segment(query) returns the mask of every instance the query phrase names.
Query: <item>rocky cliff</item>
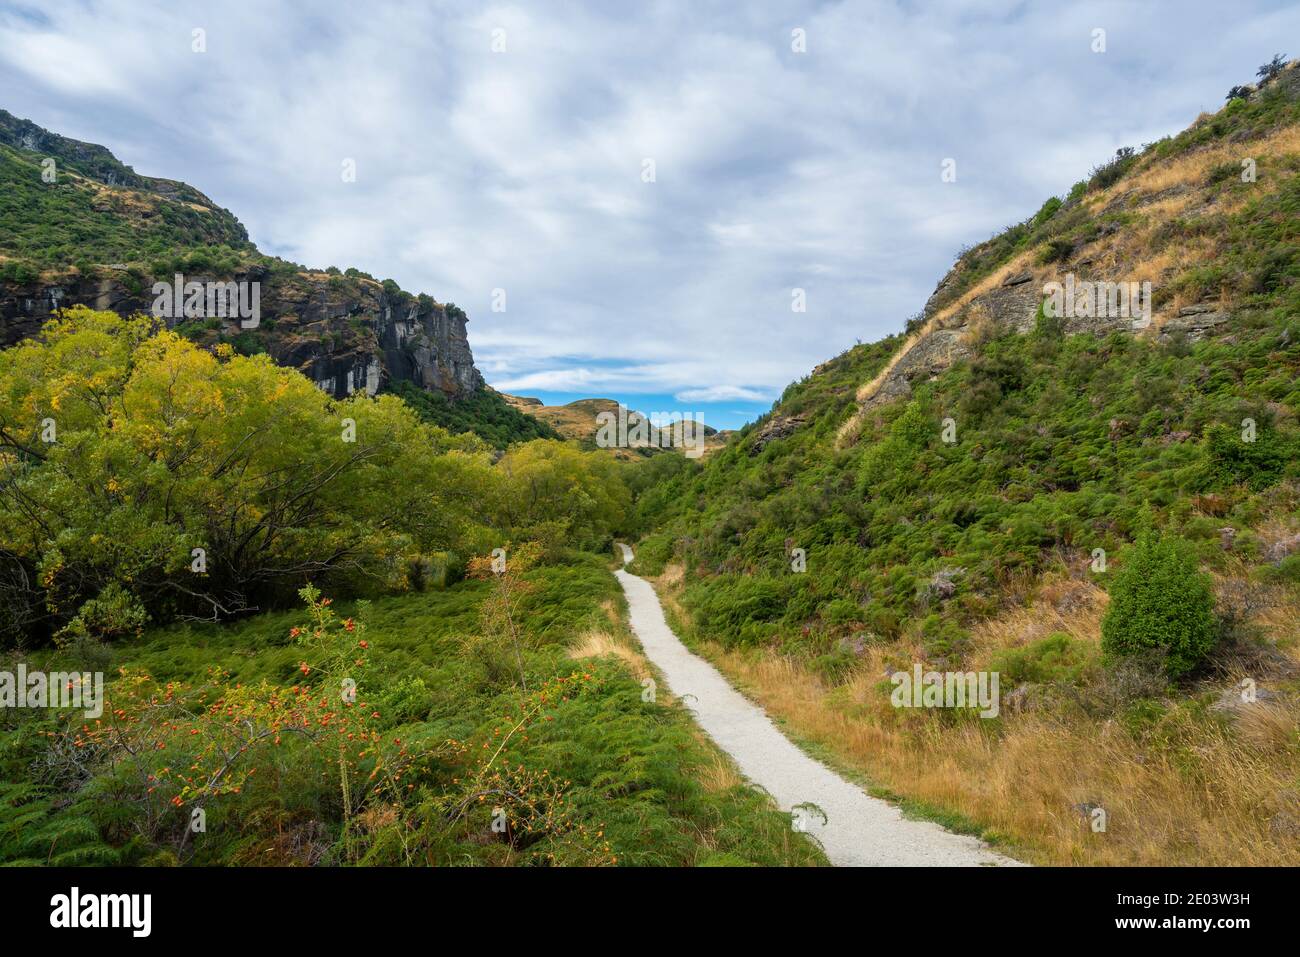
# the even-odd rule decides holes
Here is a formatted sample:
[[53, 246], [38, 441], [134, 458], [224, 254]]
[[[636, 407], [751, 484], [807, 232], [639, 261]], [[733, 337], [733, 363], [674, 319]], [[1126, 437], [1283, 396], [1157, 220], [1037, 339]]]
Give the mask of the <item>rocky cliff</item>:
[[[328, 393], [339, 398], [363, 390], [372, 395], [388, 380], [404, 380], [454, 397], [473, 392], [484, 385], [468, 344], [465, 314], [456, 307], [388, 288], [374, 280], [309, 272], [277, 275], [261, 264], [227, 273], [185, 272], [185, 281], [253, 281], [261, 283], [261, 315], [258, 329], [242, 330], [236, 318], [170, 323], [202, 343], [233, 341], [246, 351], [266, 351], [279, 364], [299, 369]], [[120, 265], [110, 265], [87, 277], [73, 270], [62, 276], [45, 272], [32, 283], [0, 282], [0, 346], [8, 346], [39, 331], [41, 325], [64, 307], [81, 304], [126, 315], [149, 312], [153, 303], [151, 274], [141, 277]]]
[[173, 282], [179, 272], [186, 282], [258, 282], [261, 316], [256, 328], [242, 328], [238, 318], [168, 319], [169, 324], [206, 346], [228, 341], [241, 352], [268, 352], [277, 363], [297, 368], [337, 398], [362, 390], [372, 395], [388, 382], [407, 381], [454, 398], [472, 393], [484, 385], [468, 344], [465, 313], [455, 306], [403, 291], [392, 280], [382, 282], [355, 270], [315, 271], [258, 253], [235, 216], [186, 183], [138, 175], [103, 147], [65, 138], [0, 110], [0, 173], [5, 196], [0, 219], [0, 348], [32, 335], [62, 308], [79, 303], [125, 315], [152, 311], [154, 282]]

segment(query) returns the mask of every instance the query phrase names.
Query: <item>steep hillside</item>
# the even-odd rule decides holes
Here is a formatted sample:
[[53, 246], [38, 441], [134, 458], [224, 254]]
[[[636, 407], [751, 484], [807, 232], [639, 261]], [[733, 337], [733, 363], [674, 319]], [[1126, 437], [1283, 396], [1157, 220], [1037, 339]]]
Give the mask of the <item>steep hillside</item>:
[[[964, 253], [904, 334], [842, 354], [789, 388], [770, 415], [747, 428], [701, 468], [685, 469], [640, 495], [641, 518], [657, 530], [641, 543], [637, 564], [680, 603], [681, 627], [772, 711], [889, 790], [1022, 843], [1031, 859], [1067, 863], [1297, 863], [1300, 758], [1293, 734], [1300, 712], [1300, 73], [1293, 64], [1179, 134], [1118, 156], [1024, 222]], [[890, 707], [891, 678], [915, 668], [1000, 672], [1004, 707], [998, 719]], [[1053, 314], [1048, 284], [1150, 282], [1151, 315]], [[1106, 806], [1115, 824], [1108, 835], [1091, 834], [1078, 807]], [[1168, 598], [1211, 588], [1214, 620], [1199, 618], [1200, 600]], [[1259, 695], [1243, 705], [1237, 687], [1247, 680]], [[1141, 655], [1123, 637], [1143, 628]]]
[[[1124, 149], [1062, 197], [1050, 197], [1033, 217], [961, 255], [907, 330], [909, 336], [882, 371], [860, 386], [857, 396], [865, 411], [911, 393], [913, 382], [929, 380], [957, 361], [974, 356], [974, 342], [988, 326], [1024, 333], [1034, 329], [1046, 282], [1063, 282], [1067, 274], [1080, 281], [1150, 283], [1153, 298], [1151, 324], [1142, 328], [1143, 337], [1163, 342], [1219, 338], [1238, 331], [1240, 315], [1271, 308], [1300, 311], [1295, 282], [1299, 268], [1289, 253], [1297, 240], [1295, 158], [1300, 148], [1300, 71], [1292, 63], [1270, 82], [1231, 99], [1216, 115], [1202, 115], [1187, 131], [1137, 149]], [[1138, 332], [1130, 316], [1081, 314], [1062, 317], [1061, 333]], [[849, 440], [864, 417], [854, 416], [841, 439]]]
[[155, 281], [172, 282], [178, 272], [188, 281], [260, 282], [260, 325], [242, 329], [236, 319], [211, 318], [179, 322], [180, 332], [208, 347], [227, 341], [244, 354], [267, 352], [279, 364], [298, 369], [329, 394], [340, 398], [360, 390], [374, 395], [384, 384], [403, 381], [456, 398], [475, 394], [483, 385], [466, 337], [466, 314], [456, 306], [402, 291], [392, 279], [381, 282], [355, 269], [318, 271], [259, 253], [234, 215], [184, 183], [138, 175], [102, 147], [67, 139], [0, 110], [0, 348], [32, 335], [61, 308], [78, 303], [127, 315], [151, 310]]

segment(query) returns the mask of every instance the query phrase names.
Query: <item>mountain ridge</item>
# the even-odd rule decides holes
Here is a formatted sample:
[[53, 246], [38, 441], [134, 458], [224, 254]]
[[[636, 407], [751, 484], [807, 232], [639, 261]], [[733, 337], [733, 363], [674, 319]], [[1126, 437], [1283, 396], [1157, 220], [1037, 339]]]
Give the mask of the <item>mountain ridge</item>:
[[228, 341], [242, 352], [265, 351], [279, 364], [299, 369], [332, 397], [342, 397], [361, 390], [372, 395], [394, 382], [408, 381], [452, 398], [473, 395], [485, 384], [468, 343], [465, 312], [454, 305], [403, 291], [393, 280], [380, 281], [358, 270], [313, 270], [259, 252], [236, 217], [186, 182], [139, 175], [103, 146], [72, 140], [0, 109], [0, 172], [9, 198], [0, 203], [0, 311], [0, 348], [36, 334], [43, 323], [67, 306], [80, 304], [125, 315], [150, 312], [153, 282], [172, 282], [178, 272], [188, 281], [261, 283], [261, 322], [256, 329], [242, 329], [233, 318], [177, 323], [190, 338], [208, 347]]

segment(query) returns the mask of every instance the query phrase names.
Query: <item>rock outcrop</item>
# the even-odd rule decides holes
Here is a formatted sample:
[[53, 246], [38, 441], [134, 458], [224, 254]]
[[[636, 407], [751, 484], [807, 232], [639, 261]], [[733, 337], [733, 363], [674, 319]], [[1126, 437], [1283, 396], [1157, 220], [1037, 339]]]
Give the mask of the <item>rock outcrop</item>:
[[[245, 334], [279, 364], [299, 369], [332, 396], [342, 397], [361, 390], [373, 395], [389, 379], [406, 381], [453, 396], [474, 392], [484, 384], [467, 341], [466, 316], [459, 308], [390, 289], [368, 278], [339, 282], [324, 273], [300, 273], [286, 277], [269, 275], [261, 266], [229, 275], [185, 274], [186, 281], [253, 281], [261, 283], [261, 316], [257, 329], [241, 330], [238, 318], [206, 321], [215, 327], [196, 331], [200, 342]], [[152, 276], [142, 282], [124, 271], [109, 269], [104, 276], [84, 277], [71, 273], [66, 279], [25, 284], [0, 283], [0, 348], [39, 332], [41, 325], [66, 307], [81, 304], [126, 315], [152, 311]]]
[[[222, 247], [230, 264], [221, 270], [185, 269], [183, 282], [258, 283], [261, 315], [255, 328], [242, 328], [237, 318], [163, 319], [203, 346], [228, 341], [241, 351], [265, 351], [279, 364], [299, 369], [333, 397], [376, 392], [387, 382], [404, 380], [454, 398], [475, 392], [484, 385], [468, 343], [465, 313], [454, 305], [438, 303], [428, 296], [407, 294], [391, 281], [381, 283], [355, 270], [312, 271], [257, 252], [237, 218], [186, 183], [138, 175], [104, 147], [68, 139], [0, 110], [0, 158], [17, 177], [32, 177], [39, 187], [41, 164], [53, 158], [67, 207], [92, 224], [115, 228], [120, 243], [133, 251], [129, 263], [83, 263], [78, 267], [40, 260], [30, 253], [6, 254], [5, 238], [0, 236], [0, 266], [7, 257], [24, 264], [23, 275], [0, 273], [0, 349], [37, 334], [44, 323], [71, 305], [84, 305], [125, 315], [153, 312], [155, 282], [174, 283], [175, 272], [157, 276], [154, 262], [208, 247]], [[39, 227], [42, 212], [34, 203], [17, 211], [32, 218], [26, 225]], [[172, 248], [164, 258], [150, 252], [164, 234]]]
[[[1189, 281], [1186, 264], [1204, 253], [1196, 246], [1197, 236], [1220, 228], [1221, 216], [1233, 214], [1236, 193], [1226, 185], [1236, 183], [1240, 169], [1239, 144], [1252, 139], [1264, 143], [1283, 128], [1263, 122], [1206, 140], [1200, 134], [1203, 123], [1229, 123], [1243, 112], [1225, 107], [1216, 117], [1202, 117], [1172, 149], [1117, 153], [1116, 159], [1062, 199], [1051, 198], [1035, 216], [963, 252], [929, 297], [920, 316], [908, 322], [908, 338], [882, 371], [858, 389], [859, 409], [839, 431], [840, 444], [856, 440], [861, 422], [873, 407], [910, 396], [916, 383], [935, 378], [953, 364], [972, 357], [984, 339], [1005, 332], [1025, 333], [1034, 329], [1050, 283], [1078, 282], [1146, 284], [1139, 313], [1121, 308], [1110, 298], [1080, 314], [1068, 309], [1055, 323], [1062, 335], [1129, 333], [1168, 343], [1232, 336], [1245, 303], [1231, 298], [1231, 291]], [[1238, 88], [1246, 101], [1300, 99], [1300, 65], [1292, 61], [1255, 87]], [[1282, 180], [1250, 179], [1250, 188], [1266, 193]], [[1207, 301], [1184, 300], [1189, 294]]]
[[[1062, 282], [1067, 270], [1041, 266], [1038, 270], [1007, 268], [997, 275], [997, 282], [985, 283], [977, 291], [952, 300], [949, 294], [964, 266], [959, 262], [942, 280], [926, 304], [920, 329], [903, 347], [883, 374], [860, 394], [863, 410], [911, 395], [913, 383], [935, 378], [956, 362], [973, 356], [981, 329], [1027, 333], [1035, 329], [1047, 282]], [[1169, 315], [1154, 314], [1150, 331], [1163, 341], [1179, 335], [1192, 342], [1207, 336], [1232, 319], [1231, 314], [1214, 303], [1203, 303], [1184, 307]], [[1060, 319], [1061, 333], [1105, 335], [1116, 331], [1136, 333], [1147, 327], [1131, 316], [1069, 314]], [[1085, 262], [1068, 269], [1078, 282], [1103, 282], [1107, 278], [1093, 273]]]

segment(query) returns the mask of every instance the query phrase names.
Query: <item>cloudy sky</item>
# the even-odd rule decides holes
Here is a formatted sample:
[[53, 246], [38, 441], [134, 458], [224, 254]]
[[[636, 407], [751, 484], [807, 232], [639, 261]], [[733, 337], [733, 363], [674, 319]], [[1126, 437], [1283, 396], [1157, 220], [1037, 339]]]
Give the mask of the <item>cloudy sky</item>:
[[[611, 395], [645, 411], [698, 410], [719, 426], [734, 426], [767, 409], [788, 383], [852, 344], [895, 332], [921, 306], [960, 248], [1026, 217], [1114, 152], [1183, 129], [1200, 111], [1217, 109], [1230, 85], [1251, 80], [1256, 67], [1300, 35], [1300, 4], [1259, 0], [1146, 0], [1142, 2], [975, 2], [711, 3], [701, 0], [636, 3], [337, 3], [0, 0], [0, 106], [65, 135], [106, 145], [139, 172], [189, 181], [239, 216], [261, 249], [312, 266], [354, 266], [467, 309], [476, 363], [498, 389], [555, 400]], [[955, 160], [956, 182], [941, 180], [944, 160]], [[806, 312], [792, 311], [794, 289], [804, 289]], [[355, 163], [355, 182], [341, 175], [346, 160]]]

